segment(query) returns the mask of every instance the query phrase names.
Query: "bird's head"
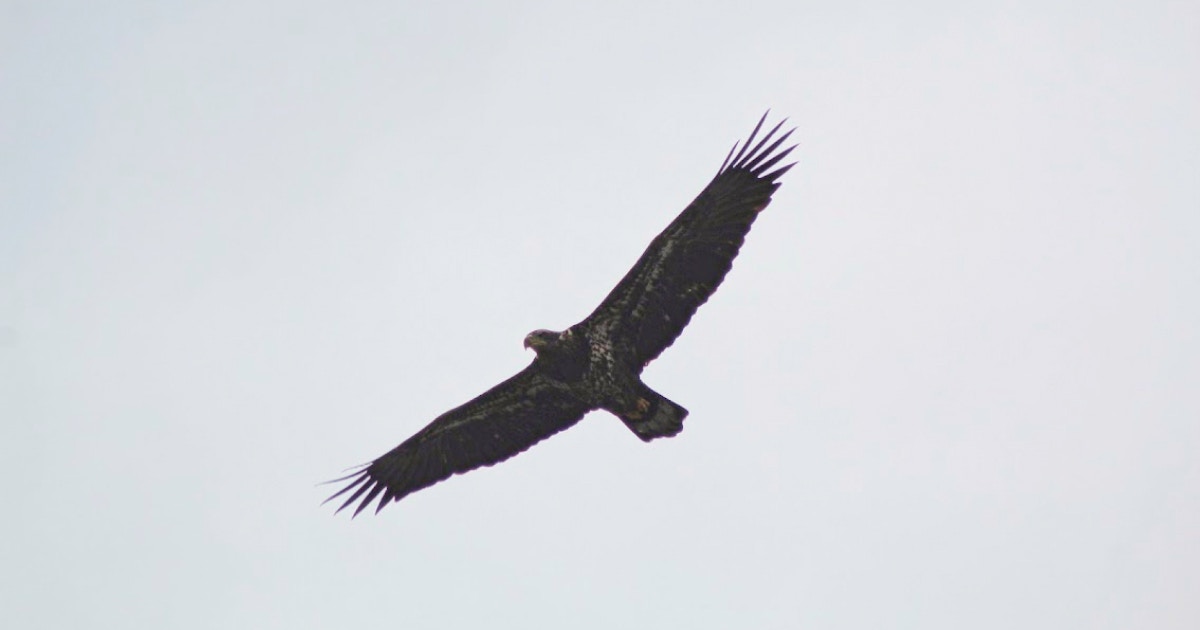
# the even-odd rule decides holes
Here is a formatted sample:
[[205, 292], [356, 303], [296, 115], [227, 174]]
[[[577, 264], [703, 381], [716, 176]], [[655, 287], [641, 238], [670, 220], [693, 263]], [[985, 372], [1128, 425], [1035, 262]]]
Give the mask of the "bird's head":
[[533, 349], [535, 353], [539, 353], [544, 349], [556, 345], [562, 336], [562, 333], [543, 329], [539, 329], [532, 332], [527, 335], [524, 340], [524, 347]]

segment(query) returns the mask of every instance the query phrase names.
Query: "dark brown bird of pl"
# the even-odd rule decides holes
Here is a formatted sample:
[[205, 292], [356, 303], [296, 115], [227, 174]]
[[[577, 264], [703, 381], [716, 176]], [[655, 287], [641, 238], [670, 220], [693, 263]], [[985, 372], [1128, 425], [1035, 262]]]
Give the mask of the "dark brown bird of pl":
[[355, 516], [377, 499], [376, 513], [388, 504], [459, 473], [498, 463], [577, 423], [587, 412], [601, 408], [616, 416], [644, 441], [678, 434], [689, 411], [649, 388], [640, 378], [642, 369], [675, 341], [694, 314], [721, 284], [758, 214], [768, 206], [790, 164], [775, 168], [796, 146], [780, 149], [795, 129], [776, 137], [783, 120], [756, 142], [766, 118], [765, 114], [740, 149], [736, 142], [712, 181], [652, 242], [634, 266], [589, 317], [563, 331], [536, 330], [525, 337], [524, 344], [537, 354], [528, 367], [467, 403], [446, 412], [397, 447], [345, 477], [331, 481], [349, 483], [327, 501], [349, 494], [337, 511], [356, 503]]

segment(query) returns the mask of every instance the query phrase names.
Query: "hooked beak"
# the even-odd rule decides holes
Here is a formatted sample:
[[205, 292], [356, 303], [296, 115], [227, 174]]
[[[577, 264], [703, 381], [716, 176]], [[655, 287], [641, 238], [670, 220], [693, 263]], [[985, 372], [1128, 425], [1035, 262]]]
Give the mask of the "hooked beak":
[[535, 334], [529, 334], [524, 339], [524, 348], [528, 349], [533, 348], [535, 351], [545, 346], [545, 341]]

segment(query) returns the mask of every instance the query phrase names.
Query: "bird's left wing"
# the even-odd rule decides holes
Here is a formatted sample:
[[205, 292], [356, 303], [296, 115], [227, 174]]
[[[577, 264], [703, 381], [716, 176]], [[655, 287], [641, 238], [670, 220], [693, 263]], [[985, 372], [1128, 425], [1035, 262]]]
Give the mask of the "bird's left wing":
[[536, 361], [526, 369], [465, 404], [441, 415], [423, 429], [395, 448], [358, 471], [335, 481], [350, 480], [347, 486], [326, 501], [350, 493], [338, 509], [339, 512], [357, 501], [356, 516], [378, 497], [377, 512], [391, 502], [457, 474], [497, 463], [524, 451], [534, 444], [577, 423], [590, 408], [570, 395], [563, 383], [541, 374]]
[[634, 266], [583, 324], [587, 330], [600, 331], [619, 347], [624, 359], [637, 370], [654, 359], [677, 338], [699, 307], [712, 295], [726, 275], [757, 215], [770, 203], [772, 195], [779, 186], [778, 180], [792, 165], [776, 166], [794, 147], [780, 149], [792, 132], [775, 137], [783, 121], [755, 143], [765, 119], [765, 114], [739, 151], [736, 144], [716, 176], [691, 204], [655, 239]]

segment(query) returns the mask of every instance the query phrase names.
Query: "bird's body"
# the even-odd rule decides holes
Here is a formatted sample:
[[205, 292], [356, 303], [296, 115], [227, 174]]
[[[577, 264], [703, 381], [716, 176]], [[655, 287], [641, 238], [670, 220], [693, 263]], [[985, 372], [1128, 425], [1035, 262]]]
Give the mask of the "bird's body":
[[700, 305], [704, 303], [722, 281], [758, 213], [766, 207], [790, 164], [768, 172], [793, 149], [778, 150], [791, 131], [772, 141], [782, 122], [751, 148], [766, 116], [735, 155], [736, 145], [710, 184], [651, 244], [641, 258], [589, 317], [561, 332], [538, 330], [525, 337], [525, 345], [537, 354], [530, 366], [469, 402], [447, 412], [388, 453], [342, 480], [353, 480], [330, 499], [351, 492], [338, 511], [358, 501], [355, 515], [379, 498], [377, 511], [391, 502], [459, 473], [502, 461], [579, 421], [589, 410], [604, 409], [619, 417], [642, 441], [679, 434], [689, 411], [650, 389], [640, 379], [641, 371], [676, 339]]

